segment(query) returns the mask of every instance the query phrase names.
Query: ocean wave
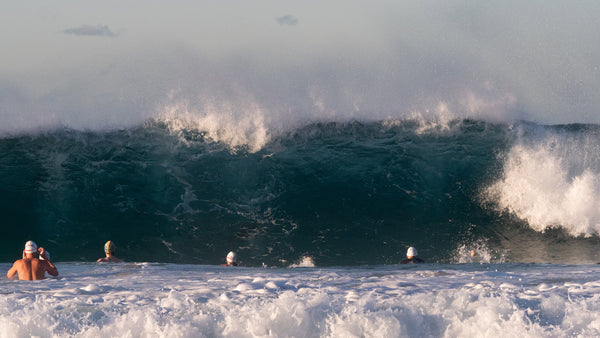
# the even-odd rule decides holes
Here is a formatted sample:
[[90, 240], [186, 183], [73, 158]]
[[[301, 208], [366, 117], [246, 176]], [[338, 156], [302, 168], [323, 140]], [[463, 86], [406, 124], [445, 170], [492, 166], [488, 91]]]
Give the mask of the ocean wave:
[[[17, 248], [28, 238], [56, 245], [47, 248], [59, 259], [94, 259], [109, 236], [131, 259], [191, 263], [219, 264], [227, 252], [236, 250], [246, 265], [287, 266], [305, 256], [312, 256], [317, 266], [395, 263], [402, 259], [408, 246], [416, 246], [428, 261], [454, 262], [471, 249], [479, 250], [486, 262], [533, 260], [543, 262], [550, 260], [594, 259], [593, 245], [597, 239], [597, 214], [593, 209], [599, 190], [596, 175], [600, 166], [593, 144], [597, 137], [596, 126], [544, 126], [521, 122], [509, 124], [450, 118], [427, 119], [418, 114], [406, 119], [389, 119], [373, 122], [317, 122], [286, 130], [265, 129], [245, 135], [249, 121], [214, 122], [209, 116], [194, 116], [183, 109], [133, 128], [107, 131], [78, 131], [63, 128], [31, 135], [0, 138], [0, 197], [3, 215], [4, 245]], [[578, 249], [557, 243], [554, 236], [561, 236], [561, 243], [577, 243]], [[560, 248], [550, 257], [545, 251]], [[585, 243], [573, 236], [586, 235]], [[547, 229], [562, 229], [565, 235]]]

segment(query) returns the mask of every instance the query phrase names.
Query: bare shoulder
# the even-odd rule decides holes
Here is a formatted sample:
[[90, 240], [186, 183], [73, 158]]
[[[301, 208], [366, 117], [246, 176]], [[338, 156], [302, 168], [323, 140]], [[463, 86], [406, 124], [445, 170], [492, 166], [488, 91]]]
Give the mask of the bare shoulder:
[[28, 263], [25, 259], [20, 259], [16, 261], [15, 261], [13, 265], [13, 267], [19, 270], [27, 267], [28, 266], [27, 262]]
[[12, 266], [7, 273], [7, 277], [10, 279], [14, 277], [16, 277], [15, 276], [19, 270], [22, 270], [23, 264], [23, 259], [18, 259], [20, 260], [15, 261]]

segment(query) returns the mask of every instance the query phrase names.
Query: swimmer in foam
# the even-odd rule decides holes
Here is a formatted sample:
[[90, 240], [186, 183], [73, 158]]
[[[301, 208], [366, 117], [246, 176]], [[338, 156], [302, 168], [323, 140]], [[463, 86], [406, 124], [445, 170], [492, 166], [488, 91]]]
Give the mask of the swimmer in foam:
[[114, 253], [116, 249], [116, 247], [113, 242], [109, 240], [105, 243], [104, 248], [105, 253], [106, 257], [101, 258], [97, 260], [97, 263], [105, 262], [118, 263], [122, 262], [122, 260], [114, 256]]
[[316, 266], [312, 257], [308, 256], [303, 256], [297, 264], [292, 264], [288, 267], [293, 268], [311, 268], [316, 267]]
[[46, 272], [52, 276], [56, 277], [59, 273], [56, 267], [50, 260], [49, 253], [41, 247], [39, 249], [34, 241], [27, 241], [23, 253], [23, 258], [14, 262], [14, 263], [7, 273], [7, 278], [12, 279], [17, 275], [19, 280], [40, 280], [46, 278]]
[[407, 251], [407, 258], [401, 261], [401, 264], [420, 263], [424, 263], [424, 260], [420, 259], [418, 256], [417, 250], [413, 247], [409, 247]]
[[225, 266], [238, 266], [237, 261], [237, 256], [235, 252], [232, 251], [228, 253], [226, 257], [226, 264], [223, 265]]

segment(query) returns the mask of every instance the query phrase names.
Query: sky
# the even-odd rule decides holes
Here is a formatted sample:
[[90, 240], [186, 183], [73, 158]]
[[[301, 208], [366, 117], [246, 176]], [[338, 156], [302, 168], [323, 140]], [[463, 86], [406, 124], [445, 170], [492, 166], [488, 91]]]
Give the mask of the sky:
[[132, 126], [170, 111], [180, 111], [199, 116], [232, 116], [238, 119], [259, 114], [268, 128], [283, 127], [315, 120], [398, 119], [418, 113], [434, 117], [445, 114], [496, 121], [522, 119], [545, 124], [576, 123], [600, 123], [600, 36], [599, 2], [593, 1], [560, 2], [556, 1], [372, 1], [153, 1], [80, 1], [61, 0], [41, 3], [15, 2], [2, 5], [0, 40], [0, 132], [28, 130], [58, 125], [81, 129], [116, 128]]

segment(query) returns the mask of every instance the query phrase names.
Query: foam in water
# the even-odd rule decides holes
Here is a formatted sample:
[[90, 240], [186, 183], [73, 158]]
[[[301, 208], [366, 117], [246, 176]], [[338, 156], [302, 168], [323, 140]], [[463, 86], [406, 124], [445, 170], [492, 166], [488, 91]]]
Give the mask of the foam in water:
[[478, 239], [478, 240], [460, 244], [454, 251], [451, 261], [454, 263], [502, 263], [506, 261], [506, 257], [504, 252], [499, 252], [496, 250], [490, 249], [486, 243], [485, 239]]
[[574, 236], [588, 236], [597, 235], [600, 231], [600, 172], [598, 166], [597, 146], [559, 134], [551, 134], [530, 142], [520, 142], [513, 146], [505, 157], [502, 178], [488, 188], [488, 197], [495, 201], [500, 209], [507, 211], [526, 221], [537, 232], [553, 227], [561, 227]]
[[294, 263], [289, 266], [290, 268], [303, 267], [315, 267], [315, 264], [312, 258], [313, 257], [305, 256], [298, 261], [298, 263]]
[[[89, 337], [104, 336], [124, 337], [139, 336], [184, 337], [246, 337], [265, 336], [328, 337], [353, 336], [376, 337], [461, 337], [511, 335], [522, 337], [595, 336], [600, 335], [600, 320], [597, 315], [600, 310], [600, 268], [595, 265], [570, 266], [481, 264], [388, 266], [319, 269], [315, 268], [287, 269], [237, 268], [215, 266], [132, 263], [115, 264], [58, 263], [60, 278], [33, 282], [0, 280], [0, 337], [51, 336]], [[0, 270], [8, 270], [9, 264], [0, 264]]]
[[[255, 152], [261, 149], [269, 140], [269, 129], [265, 121], [264, 113], [259, 106], [246, 106], [237, 109], [229, 105], [221, 105], [217, 107], [211, 104], [207, 104], [198, 112], [191, 111], [187, 104], [174, 104], [165, 108], [165, 112], [158, 115], [156, 121], [165, 123], [173, 134], [179, 134], [191, 130], [196, 130], [203, 133], [207, 139], [217, 142], [222, 142], [234, 149], [246, 146], [250, 152]], [[182, 142], [190, 142], [181, 137]]]

